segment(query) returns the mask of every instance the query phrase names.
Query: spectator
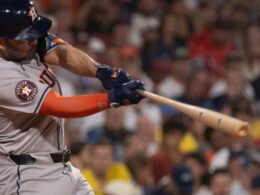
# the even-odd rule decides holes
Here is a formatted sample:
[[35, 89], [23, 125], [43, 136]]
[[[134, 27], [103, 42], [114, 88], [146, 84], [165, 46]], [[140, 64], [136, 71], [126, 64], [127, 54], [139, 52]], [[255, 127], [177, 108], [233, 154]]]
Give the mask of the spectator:
[[109, 34], [112, 32], [113, 26], [118, 16], [119, 10], [119, 5], [114, 3], [113, 4], [111, 0], [98, 0], [94, 1], [85, 1], [79, 9], [76, 18], [76, 22], [74, 26], [75, 29], [80, 31], [84, 30], [90, 34], [94, 36], [98, 36], [103, 37], [101, 38], [105, 40], [109, 39]]
[[190, 168], [184, 165], [179, 165], [175, 167], [174, 168], [172, 171], [171, 176], [173, 180], [177, 187], [179, 194], [188, 195], [192, 195], [193, 193], [194, 177]]
[[[157, 92], [162, 95], [171, 98], [177, 98], [185, 94], [186, 93], [185, 89], [186, 89], [185, 85], [186, 87], [187, 80], [191, 70], [191, 60], [188, 53], [187, 49], [183, 48], [176, 48], [176, 49], [173, 56], [172, 54], [172, 60], [170, 68], [170, 74], [164, 78], [164, 79], [157, 87]], [[175, 89], [173, 90], [168, 90], [170, 89]]]
[[[164, 57], [164, 52], [160, 49], [162, 49], [158, 43], [159, 43], [160, 38], [159, 29], [159, 25], [158, 25], [155, 23], [150, 23], [146, 28], [142, 30], [142, 34], [141, 34], [143, 38], [143, 45], [141, 49], [141, 54], [143, 70], [147, 72], [150, 76], [154, 76], [149, 72], [155, 67], [152, 66], [155, 66], [154, 61], [161, 59], [162, 60], [169, 61], [169, 56]], [[166, 73], [165, 71], [164, 74]]]
[[252, 195], [258, 195], [260, 192], [260, 176], [258, 175], [254, 177], [253, 176], [251, 183], [251, 191]]
[[77, 168], [81, 170], [81, 171], [90, 167], [91, 167], [91, 146], [86, 144], [86, 143], [79, 141], [78, 141], [70, 144], [69, 148], [71, 152], [70, 157], [70, 162]]
[[138, 47], [140, 47], [142, 46], [144, 41], [143, 42], [142, 32], [146, 29], [150, 28], [152, 24], [155, 28], [156, 25], [158, 28], [159, 24], [159, 19], [157, 15], [158, 5], [158, 0], [141, 0], [139, 1], [138, 2], [138, 12], [137, 12], [132, 15], [131, 22], [130, 39], [132, 44]]
[[117, 163], [119, 164], [114, 163], [113, 158], [113, 153], [112, 146], [108, 140], [104, 139], [102, 139], [97, 143], [93, 145], [91, 156], [92, 161], [91, 165], [93, 165], [91, 167], [82, 171], [82, 173], [87, 180], [93, 188], [95, 194], [98, 195], [103, 195], [104, 193], [104, 186], [109, 182], [115, 180], [120, 180], [125, 181], [127, 182], [131, 180], [131, 176], [127, 169], [123, 163]]
[[184, 47], [186, 46], [191, 34], [192, 28], [192, 24], [190, 18], [190, 13], [187, 8], [185, 2], [182, 0], [175, 0], [174, 2], [173, 0], [170, 6], [170, 14], [172, 17], [172, 21], [173, 21], [172, 25], [174, 26], [175, 30], [174, 39], [175, 37], [175, 42], [177, 47]]
[[233, 42], [229, 40], [230, 33], [230, 29], [232, 25], [228, 20], [225, 20], [217, 19], [210, 29], [205, 29], [200, 33], [196, 35], [196, 34], [193, 36], [191, 40], [189, 49], [192, 56], [193, 57], [201, 57], [205, 59], [207, 63], [207, 65], [210, 71], [216, 78], [223, 77], [224, 71], [224, 61], [227, 55], [228, 55], [235, 50], [235, 47]]
[[126, 164], [136, 184], [142, 189], [143, 195], [150, 195], [153, 190], [155, 184], [153, 174], [152, 175], [151, 163], [148, 158], [143, 155], [137, 155], [127, 159]]
[[204, 30], [208, 28], [213, 24], [217, 17], [217, 13], [218, 15], [216, 8], [216, 1], [201, 1], [199, 0], [199, 8], [195, 10], [191, 13], [193, 13], [191, 20], [192, 20], [193, 28], [193, 34], [199, 34], [203, 32]]
[[205, 174], [207, 165], [205, 160], [201, 154], [197, 153], [192, 153], [186, 156], [185, 163], [187, 167], [189, 167], [192, 173], [193, 179], [193, 194], [198, 194], [202, 193], [202, 187], [203, 181], [202, 181], [204, 174]]
[[[147, 151], [146, 149], [146, 154], [149, 156], [151, 156], [155, 154], [158, 150], [158, 131], [159, 131], [156, 124], [152, 119], [145, 115], [141, 116], [140, 116], [138, 121], [137, 122], [136, 135], [142, 140], [143, 144], [145, 144]], [[148, 116], [148, 113], [147, 114]]]
[[231, 195], [249, 195], [248, 189], [249, 185], [249, 179], [248, 167], [251, 166], [249, 161], [250, 161], [247, 153], [245, 152], [247, 151], [231, 151], [229, 157], [228, 170], [229, 170], [232, 177], [233, 178]]
[[124, 158], [127, 162], [129, 158], [130, 159], [131, 159], [137, 156], [145, 156], [146, 154], [147, 145], [146, 144], [141, 137], [135, 134], [134, 134], [130, 136], [125, 140], [125, 145]]
[[213, 105], [208, 97], [208, 92], [211, 85], [211, 79], [209, 75], [209, 72], [202, 68], [197, 68], [199, 69], [195, 69], [192, 73], [191, 71], [188, 78], [187, 77], [186, 93], [183, 95], [177, 98], [179, 100], [183, 102], [211, 109], [215, 108], [213, 106]]
[[120, 52], [121, 48], [129, 46], [131, 46], [131, 44], [129, 42], [129, 33], [130, 25], [128, 21], [118, 21], [114, 24], [111, 35], [111, 39], [107, 41], [107, 44], [109, 49], [107, 52], [108, 56], [108, 63], [115, 65], [113, 66], [118, 66], [123, 65], [120, 60]]
[[207, 141], [209, 145], [208, 146], [209, 148], [205, 155], [205, 158], [207, 162], [209, 167], [213, 169], [221, 168], [225, 168], [227, 166], [228, 162], [229, 153], [228, 146], [227, 134], [224, 133], [220, 131], [207, 127], [205, 131], [205, 138]]
[[250, 25], [246, 30], [245, 34], [245, 38], [244, 42], [245, 46], [245, 51], [249, 60], [248, 66], [244, 66], [243, 73], [247, 75], [246, 76], [247, 80], [251, 82], [258, 101], [259, 103], [260, 95], [260, 67], [260, 53], [260, 45], [259, 47], [260, 41], [260, 30], [259, 25]]
[[181, 153], [179, 149], [179, 145], [182, 138], [186, 129], [180, 117], [173, 117], [164, 122], [162, 132], [162, 142], [159, 150], [155, 155], [151, 157], [153, 174], [155, 178], [156, 183], [157, 182], [165, 176], [170, 174], [171, 171], [174, 166], [182, 161], [182, 159], [183, 155]]
[[210, 190], [213, 195], [229, 195], [231, 194], [231, 190], [232, 178], [228, 170], [224, 169], [217, 169], [210, 175], [209, 186]]
[[229, 56], [226, 60], [226, 67], [225, 65], [226, 70], [224, 78], [215, 82], [215, 84], [213, 85], [210, 93], [213, 99], [215, 106], [218, 110], [221, 110], [223, 106], [224, 105], [229, 101], [231, 102], [239, 96], [243, 96], [252, 100], [255, 98], [254, 92], [252, 86], [247, 82], [242, 73], [242, 67], [244, 63], [245, 63], [241, 57], [241, 56], [237, 55], [233, 54], [235, 55]]
[[[124, 126], [124, 110], [120, 108], [117, 109], [110, 109], [106, 111], [105, 122], [106, 123], [102, 126], [98, 126], [92, 129], [88, 132], [87, 133], [87, 143], [94, 144], [105, 138], [109, 140], [112, 144], [113, 148], [113, 159], [117, 161], [122, 161], [123, 157], [123, 144], [125, 140], [130, 133]], [[116, 118], [117, 122], [113, 122]]]
[[189, 131], [186, 132], [182, 140], [181, 139], [180, 147], [181, 151], [186, 154], [197, 152], [203, 155], [204, 155], [207, 150], [208, 150], [207, 143], [204, 137], [205, 129], [205, 125], [197, 120], [194, 120], [187, 117], [183, 118], [185, 119], [187, 128]]

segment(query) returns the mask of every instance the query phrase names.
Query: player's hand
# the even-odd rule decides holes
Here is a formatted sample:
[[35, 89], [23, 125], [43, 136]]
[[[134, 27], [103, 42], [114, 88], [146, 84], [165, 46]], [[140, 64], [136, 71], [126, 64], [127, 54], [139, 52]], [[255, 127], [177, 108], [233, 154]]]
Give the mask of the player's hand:
[[130, 81], [130, 79], [129, 75], [125, 70], [118, 68], [103, 65], [99, 65], [97, 69], [96, 76], [101, 82], [103, 86], [106, 90], [117, 89], [118, 89], [125, 83]]
[[138, 90], [144, 90], [144, 85], [141, 81], [137, 80], [132, 80], [132, 81], [125, 83], [119, 88], [118, 89], [114, 89], [108, 92], [109, 101], [110, 107], [118, 107], [123, 105], [136, 104], [140, 102], [143, 98], [137, 91]]

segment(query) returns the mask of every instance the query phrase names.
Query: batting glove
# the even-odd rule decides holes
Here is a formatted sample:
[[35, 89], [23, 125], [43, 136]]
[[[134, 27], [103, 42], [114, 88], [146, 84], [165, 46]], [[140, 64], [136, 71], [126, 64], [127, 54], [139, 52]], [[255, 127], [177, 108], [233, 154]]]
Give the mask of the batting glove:
[[137, 91], [138, 90], [144, 90], [144, 85], [141, 81], [137, 80], [133, 80], [131, 81], [123, 84], [120, 88], [109, 91], [108, 94], [109, 101], [110, 107], [118, 107], [124, 105], [136, 104], [140, 102], [143, 98]]
[[125, 70], [118, 68], [108, 66], [104, 65], [99, 65], [97, 69], [96, 76], [101, 82], [103, 86], [106, 90], [116, 89], [120, 88], [123, 84], [130, 81], [130, 79], [129, 75]]

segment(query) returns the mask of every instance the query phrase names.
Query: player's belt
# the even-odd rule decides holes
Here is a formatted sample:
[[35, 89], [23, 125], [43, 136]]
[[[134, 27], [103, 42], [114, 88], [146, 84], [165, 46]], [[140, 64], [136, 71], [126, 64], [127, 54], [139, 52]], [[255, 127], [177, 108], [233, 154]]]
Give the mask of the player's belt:
[[[48, 163], [60, 163], [60, 162], [64, 163], [69, 161], [70, 152], [69, 150], [65, 150], [62, 152], [54, 153], [50, 153], [46, 155], [48, 156], [41, 155], [37, 155], [33, 154], [33, 155], [28, 154], [14, 155], [9, 155], [10, 159], [18, 165], [29, 165], [34, 164], [38, 162], [41, 164]], [[36, 157], [39, 156], [39, 158]]]

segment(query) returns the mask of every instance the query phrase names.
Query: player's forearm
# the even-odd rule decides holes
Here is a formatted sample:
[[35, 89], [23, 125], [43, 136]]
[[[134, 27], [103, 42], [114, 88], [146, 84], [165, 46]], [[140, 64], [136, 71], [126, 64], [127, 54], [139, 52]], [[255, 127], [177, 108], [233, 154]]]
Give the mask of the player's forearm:
[[57, 92], [53, 91], [50, 91], [44, 101], [39, 113], [45, 115], [50, 115], [63, 118], [73, 118], [82, 117], [94, 114], [108, 108], [108, 97], [107, 93], [96, 94], [88, 95], [73, 96], [67, 97], [60, 96]]
[[38, 40], [37, 51], [39, 55], [41, 60], [48, 64], [53, 65], [57, 65], [61, 66], [66, 69], [79, 75], [91, 77], [96, 77], [99, 79], [106, 90], [109, 90], [117, 88], [121, 86], [125, 83], [130, 81], [129, 75], [126, 71], [122, 69], [99, 64], [93, 59], [85, 53], [76, 48], [73, 47], [55, 35], [51, 34], [47, 34], [47, 35], [43, 37]]
[[66, 45], [62, 45], [59, 49], [60, 54], [60, 58], [61, 62], [60, 65], [69, 70], [77, 74], [90, 77], [95, 77], [96, 75], [97, 68], [96, 66], [98, 63], [93, 59], [85, 53], [78, 49], [73, 47], [68, 44], [64, 44]]
[[93, 59], [85, 53], [74, 47], [66, 43], [61, 45], [52, 52], [45, 58], [46, 62], [50, 64], [62, 66], [64, 68], [79, 75], [91, 77], [95, 77], [97, 69], [96, 65], [99, 64]]

